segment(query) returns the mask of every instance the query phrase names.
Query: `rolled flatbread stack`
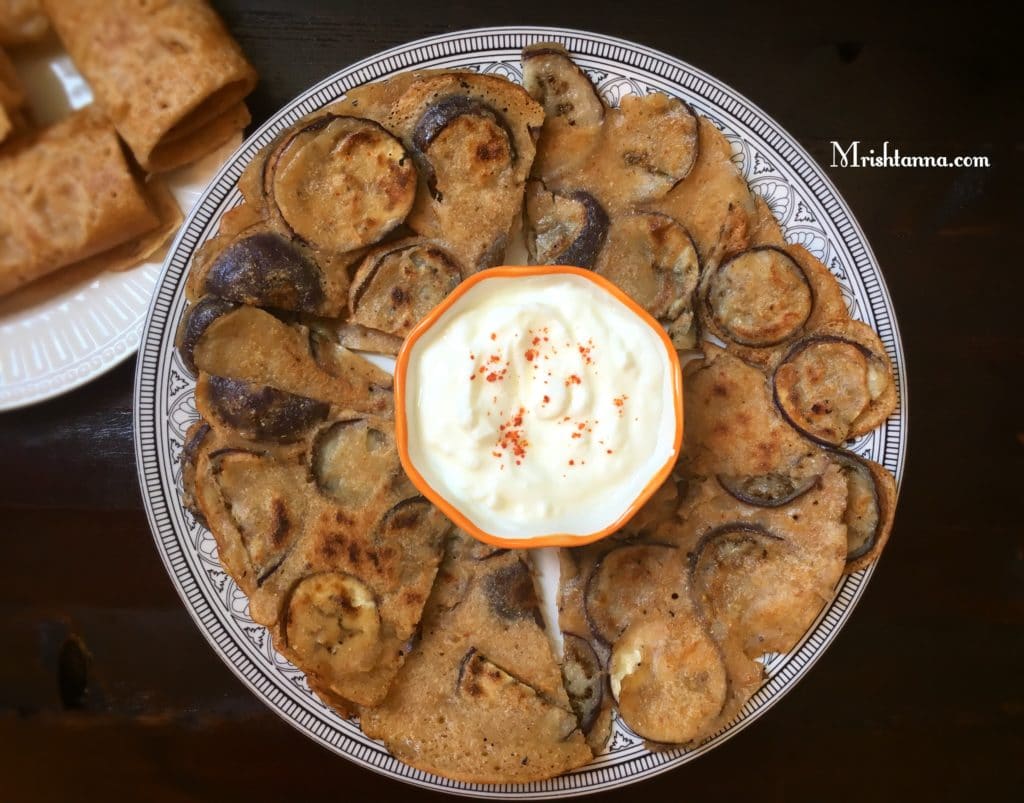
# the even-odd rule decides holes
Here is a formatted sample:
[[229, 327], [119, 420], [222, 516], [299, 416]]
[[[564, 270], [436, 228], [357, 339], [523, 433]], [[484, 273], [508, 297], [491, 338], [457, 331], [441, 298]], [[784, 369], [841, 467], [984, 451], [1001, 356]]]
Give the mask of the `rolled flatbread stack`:
[[214, 11], [202, 0], [165, 0], [156, 2], [95, 0], [43, 0], [44, 7], [67, 51], [140, 165], [149, 172], [161, 172], [193, 161], [222, 144], [249, 122], [250, 116], [242, 101], [256, 84], [256, 73]]
[[0, 48], [0, 144], [7, 140], [20, 130], [27, 128], [27, 122], [22, 111], [26, 99], [18, 81], [13, 65], [2, 48]]
[[36, 41], [44, 35], [48, 28], [47, 19], [41, 8], [39, 0], [0, 0], [0, 45], [12, 45], [23, 44]]
[[97, 108], [88, 107], [17, 145], [0, 157], [0, 297], [52, 271], [90, 258], [101, 259], [104, 269], [133, 265], [161, 247], [181, 223], [181, 214], [167, 191], [159, 183], [144, 182], [134, 174], [112, 124]]

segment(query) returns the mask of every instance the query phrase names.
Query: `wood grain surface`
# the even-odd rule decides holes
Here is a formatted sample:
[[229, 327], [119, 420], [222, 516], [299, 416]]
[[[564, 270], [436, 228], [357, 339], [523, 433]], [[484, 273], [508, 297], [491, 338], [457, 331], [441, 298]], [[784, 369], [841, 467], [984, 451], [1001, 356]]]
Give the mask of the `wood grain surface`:
[[[313, 82], [382, 48], [457, 28], [504, 24], [564, 25], [622, 36], [680, 57], [726, 81], [775, 117], [823, 166], [831, 163], [831, 140], [894, 145], [906, 154], [988, 155], [990, 168], [826, 169], [865, 229], [892, 292], [907, 356], [911, 418], [909, 459], [892, 539], [869, 589], [848, 625], [805, 680], [761, 720], [704, 758], [648, 782], [600, 797], [609, 800], [1018, 800], [1024, 785], [1024, 384], [1024, 272], [1017, 240], [1024, 225], [1024, 90], [1018, 33], [1002, 11], [978, 3], [904, 11], [891, 3], [826, 4], [529, 2], [504, 5], [465, 2], [222, 0], [215, 3], [262, 77], [250, 104], [256, 124]], [[239, 682], [208, 646], [178, 599], [153, 546], [139, 495], [132, 449], [132, 363], [62, 398], [0, 418], [0, 801], [167, 801], [418, 800], [442, 798], [383, 778], [328, 753], [283, 723]]]

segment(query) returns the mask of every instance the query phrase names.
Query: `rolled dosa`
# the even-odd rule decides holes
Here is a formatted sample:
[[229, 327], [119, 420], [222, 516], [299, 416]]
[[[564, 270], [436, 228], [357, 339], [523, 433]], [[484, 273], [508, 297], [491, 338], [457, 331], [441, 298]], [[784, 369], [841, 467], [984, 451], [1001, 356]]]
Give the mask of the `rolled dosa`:
[[47, 19], [41, 8], [39, 0], [0, 0], [0, 44], [5, 45], [21, 44], [36, 41], [44, 35], [48, 27]]
[[2, 48], [0, 48], [0, 144], [19, 129], [25, 127], [24, 117], [21, 111], [24, 104], [25, 98], [12, 63]]
[[119, 0], [43, 0], [45, 10], [76, 66], [92, 87], [97, 102], [103, 107], [141, 166], [154, 173], [192, 162], [225, 141], [233, 130], [243, 127], [249, 116], [240, 102], [256, 84], [256, 74], [214, 11], [202, 0]]
[[180, 219], [180, 212], [167, 206], [167, 197], [153, 197], [154, 190], [135, 176], [112, 125], [98, 109], [90, 106], [21, 143], [0, 158], [0, 296], [53, 271], [108, 251], [116, 267], [125, 267], [125, 255], [138, 261], [145, 256], [141, 243], [151, 252], [165, 241]]

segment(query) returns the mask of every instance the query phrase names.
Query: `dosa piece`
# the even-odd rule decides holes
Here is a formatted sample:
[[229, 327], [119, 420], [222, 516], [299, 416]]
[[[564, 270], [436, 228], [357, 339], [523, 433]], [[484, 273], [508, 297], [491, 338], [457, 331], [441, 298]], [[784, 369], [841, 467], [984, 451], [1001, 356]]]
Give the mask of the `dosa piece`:
[[543, 111], [521, 87], [496, 76], [454, 71], [425, 71], [354, 89], [337, 109], [377, 120], [382, 126], [400, 138], [414, 158], [419, 179], [415, 202], [406, 222], [410, 229], [445, 246], [470, 273], [501, 263], [509, 240], [509, 234], [520, 214], [525, 183], [535, 155], [534, 139], [543, 119]]
[[354, 714], [356, 706], [380, 703], [404, 659], [435, 576], [449, 522], [402, 477], [390, 421], [354, 412], [334, 412], [317, 427], [305, 430], [302, 442], [289, 445], [251, 443], [244, 431], [221, 426], [195, 430], [190, 447], [191, 498], [214, 533], [222, 563], [249, 598], [253, 619], [271, 628], [276, 647], [305, 672], [309, 678], [343, 713]]
[[44, 0], [44, 6], [61, 40], [141, 166], [154, 173], [192, 162], [225, 142], [248, 122], [248, 113], [240, 103], [256, 84], [256, 74], [214, 11], [202, 0], [169, 0], [165, 2], [113, 4], [102, 0]]
[[465, 535], [455, 535], [425, 611], [421, 634], [383, 704], [361, 712], [361, 724], [368, 737], [382, 739], [396, 757], [418, 768], [470, 783], [520, 783], [552, 777], [589, 761], [592, 757], [564, 688], [561, 674], [544, 629], [529, 567], [517, 551], [487, 549]]
[[110, 257], [110, 267], [126, 267], [156, 251], [180, 222], [180, 211], [158, 184], [146, 185], [132, 172], [112, 124], [97, 110], [91, 106], [62, 121], [0, 159], [0, 207], [5, 211], [0, 223], [0, 296], [53, 271], [119, 247]]
[[19, 45], [36, 41], [43, 37], [48, 28], [47, 18], [42, 9], [39, 0], [0, 0], [0, 45]]

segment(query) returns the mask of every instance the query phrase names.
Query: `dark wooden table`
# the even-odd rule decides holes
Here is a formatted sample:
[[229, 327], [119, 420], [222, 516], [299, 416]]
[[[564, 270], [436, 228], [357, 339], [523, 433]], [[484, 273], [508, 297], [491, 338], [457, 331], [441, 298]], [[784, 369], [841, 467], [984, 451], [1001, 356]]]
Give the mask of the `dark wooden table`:
[[[216, 3], [262, 77], [250, 104], [257, 123], [318, 79], [376, 51], [422, 36], [466, 27], [522, 23], [564, 25], [619, 35], [679, 56], [721, 78], [767, 110], [824, 165], [831, 163], [831, 140], [890, 143], [908, 154], [988, 155], [989, 169], [827, 169], [861, 222], [882, 265], [902, 327], [910, 379], [911, 419], [909, 460], [892, 541], [853, 619], [807, 678], [763, 719], [700, 761], [608, 797], [668, 800], [1018, 800], [1024, 785], [1024, 381], [1024, 284], [1021, 258], [1024, 104], [1019, 38], [1010, 18], [976, 4], [904, 12], [891, 3], [801, 4], [785, 11], [765, 2], [517, 3], [511, 8], [465, 2], [224, 0]], [[283, 723], [234, 678], [197, 631], [166, 576], [151, 540], [137, 485], [132, 445], [132, 363], [63, 398], [0, 417], [0, 786], [1, 801], [239, 801], [421, 799], [440, 797], [381, 778], [328, 753]]]

